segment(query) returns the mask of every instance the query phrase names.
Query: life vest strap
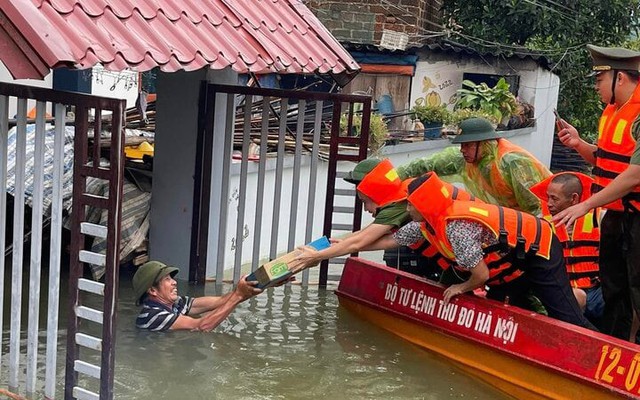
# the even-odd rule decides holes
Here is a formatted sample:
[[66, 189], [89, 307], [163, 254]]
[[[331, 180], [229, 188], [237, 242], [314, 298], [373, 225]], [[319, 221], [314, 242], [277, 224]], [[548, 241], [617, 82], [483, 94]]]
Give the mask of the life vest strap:
[[526, 239], [522, 234], [522, 226], [523, 228], [522, 220], [522, 216], [521, 212], [516, 212], [516, 244], [515, 248], [516, 256], [519, 260], [524, 260], [526, 255], [525, 247], [526, 243]]
[[610, 179], [615, 179], [619, 174], [619, 173], [612, 171], [606, 170], [598, 166], [595, 166], [592, 171], [592, 173], [596, 176], [605, 178]]
[[582, 278], [591, 278], [593, 281], [594, 279], [599, 281], [598, 276], [598, 271], [589, 271], [587, 272], [570, 272], [569, 271], [568, 276], [570, 280], [576, 280]]
[[541, 219], [536, 217], [536, 235], [534, 240], [531, 244], [528, 251], [527, 255], [531, 256], [535, 256], [537, 253], [540, 247], [540, 243], [542, 234], [542, 223]]
[[599, 256], [568, 256], [570, 257], [565, 257], [565, 262], [567, 265], [571, 265], [584, 262], [596, 262], [596, 264], [599, 260]]
[[562, 243], [564, 249], [572, 249], [582, 247], [599, 247], [599, 241], [597, 240], [570, 240]]
[[499, 218], [499, 235], [498, 240], [499, 244], [506, 248], [508, 247], [508, 233], [505, 228], [505, 221], [504, 210], [502, 207], [498, 206]]
[[610, 152], [601, 148], [598, 148], [594, 154], [596, 158], [602, 158], [606, 159], [620, 162], [628, 164], [630, 162], [631, 158], [630, 156], [626, 156], [621, 154]]

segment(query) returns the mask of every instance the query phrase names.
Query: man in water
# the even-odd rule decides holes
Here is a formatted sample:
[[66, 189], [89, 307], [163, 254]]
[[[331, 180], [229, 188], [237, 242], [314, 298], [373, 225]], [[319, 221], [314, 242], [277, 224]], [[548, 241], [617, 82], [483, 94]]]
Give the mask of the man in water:
[[202, 331], [208, 332], [217, 327], [222, 321], [228, 317], [238, 304], [262, 292], [260, 289], [254, 288], [258, 281], [246, 281], [245, 276], [241, 277], [235, 290], [222, 296], [206, 296], [194, 298], [178, 295], [177, 283], [174, 279], [179, 269], [157, 261], [150, 261], [139, 267], [133, 278], [133, 286], [137, 306], [142, 304], [142, 308], [136, 320], [136, 327], [153, 331], [181, 330]]

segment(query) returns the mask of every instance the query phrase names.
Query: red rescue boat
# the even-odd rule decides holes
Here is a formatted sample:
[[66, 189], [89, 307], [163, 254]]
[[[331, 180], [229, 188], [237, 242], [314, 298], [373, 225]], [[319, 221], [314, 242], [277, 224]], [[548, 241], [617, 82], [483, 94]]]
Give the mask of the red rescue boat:
[[359, 258], [350, 258], [346, 263], [337, 292], [341, 306], [413, 343], [436, 352], [454, 361], [466, 371], [519, 399], [589, 399], [640, 398], [640, 346], [512, 306], [471, 295], [457, 296], [447, 307], [442, 303], [443, 287], [428, 280]]

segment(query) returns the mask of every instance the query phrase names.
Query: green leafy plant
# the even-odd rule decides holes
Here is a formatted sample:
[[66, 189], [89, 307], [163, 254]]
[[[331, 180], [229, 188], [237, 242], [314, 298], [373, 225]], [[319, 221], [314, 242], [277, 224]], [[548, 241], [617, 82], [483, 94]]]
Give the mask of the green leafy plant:
[[[639, 13], [640, 5], [639, 0], [576, 0], [569, 2], [556, 2], [543, 7], [540, 2], [531, 1], [463, 0], [447, 0], [442, 3], [442, 20], [455, 41], [470, 47], [482, 54], [492, 53], [495, 59], [486, 57], [485, 61], [497, 67], [499, 59], [513, 55], [523, 57], [532, 56], [560, 77], [559, 87], [558, 112], [563, 118], [577, 128], [583, 138], [592, 142], [597, 139], [598, 121], [603, 105], [593, 87], [593, 79], [586, 77], [592, 66], [591, 58], [583, 45], [590, 43], [606, 46], [635, 47], [626, 41], [637, 40], [640, 23]], [[582, 13], [578, 10], [591, 10]]]
[[[377, 113], [371, 113], [369, 127], [369, 150], [373, 153], [379, 150], [385, 143], [388, 137], [388, 129], [387, 124], [384, 120], [382, 115]], [[357, 137], [361, 134], [362, 118], [362, 114], [353, 114], [351, 135]], [[342, 113], [340, 120], [340, 130], [343, 134], [347, 134], [348, 124], [348, 114]]]
[[460, 124], [464, 120], [471, 118], [484, 118], [489, 120], [496, 126], [499, 122], [494, 115], [490, 114], [483, 110], [476, 110], [468, 108], [460, 108], [452, 112], [451, 117], [451, 124], [456, 126]]
[[462, 81], [463, 88], [457, 91], [457, 97], [456, 108], [468, 108], [474, 110], [481, 110], [490, 115], [494, 116], [496, 120], [500, 121], [513, 115], [517, 109], [517, 104], [515, 96], [509, 90], [509, 85], [504, 78], [500, 79], [493, 88], [489, 87], [486, 83], [477, 84], [468, 80]]
[[419, 98], [416, 102], [416, 104], [411, 110], [414, 116], [421, 121], [424, 125], [431, 124], [441, 124], [445, 125], [451, 123], [451, 112], [443, 105], [436, 106], [428, 105], [423, 104], [423, 99]]

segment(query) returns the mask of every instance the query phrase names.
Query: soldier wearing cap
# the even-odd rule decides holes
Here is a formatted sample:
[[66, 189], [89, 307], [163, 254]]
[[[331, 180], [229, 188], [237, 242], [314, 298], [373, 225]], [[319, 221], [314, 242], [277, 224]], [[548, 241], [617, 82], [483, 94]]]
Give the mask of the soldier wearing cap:
[[216, 296], [206, 296], [195, 298], [178, 295], [177, 284], [174, 278], [178, 274], [179, 269], [157, 261], [150, 261], [138, 268], [133, 278], [133, 289], [137, 305], [142, 305], [142, 309], [136, 320], [136, 327], [153, 331], [179, 330], [210, 331], [220, 324], [234, 309], [241, 302], [261, 292], [261, 290], [254, 287], [258, 282], [247, 282], [243, 276], [234, 291], [220, 297]]
[[298, 259], [307, 269], [323, 260], [362, 251], [369, 245], [385, 235], [408, 223], [411, 219], [406, 209], [406, 187], [399, 178], [395, 169], [389, 159], [382, 159], [371, 158], [359, 162], [352, 171], [348, 173], [344, 180], [357, 186], [357, 195], [362, 202], [365, 210], [373, 215], [374, 221], [363, 229], [354, 233], [342, 240], [334, 242], [330, 248], [319, 251], [303, 248], [303, 253]]
[[597, 144], [593, 145], [581, 139], [576, 129], [565, 121], [559, 121], [564, 128], [558, 131], [559, 140], [566, 146], [574, 149], [587, 161], [595, 166], [593, 170], [595, 181], [591, 189], [592, 197], [555, 215], [553, 219], [556, 225], [570, 225], [595, 207], [602, 207], [607, 210], [601, 222], [600, 257], [600, 275], [605, 305], [601, 331], [626, 340], [632, 336], [630, 329], [633, 312], [640, 312], [640, 148], [637, 143], [640, 133], [639, 117], [640, 113], [640, 87], [639, 83], [640, 53], [622, 48], [608, 48], [588, 45], [596, 78], [595, 88], [603, 103], [607, 104], [600, 118]]
[[402, 179], [419, 176], [432, 171], [445, 180], [452, 176], [458, 175], [470, 193], [487, 202], [535, 214], [540, 212], [540, 200], [530, 192], [529, 188], [551, 175], [550, 171], [529, 152], [501, 137], [490, 122], [483, 118], [471, 118], [461, 122], [459, 126], [459, 135], [454, 138], [452, 142], [461, 144], [460, 150], [451, 147], [431, 156], [416, 160], [398, 168], [398, 172]]

